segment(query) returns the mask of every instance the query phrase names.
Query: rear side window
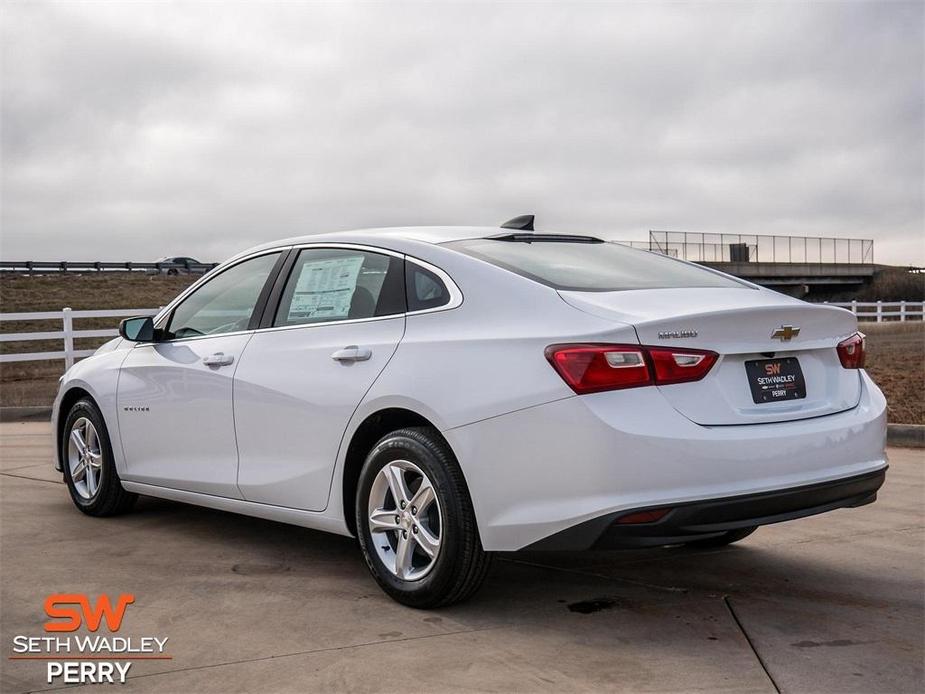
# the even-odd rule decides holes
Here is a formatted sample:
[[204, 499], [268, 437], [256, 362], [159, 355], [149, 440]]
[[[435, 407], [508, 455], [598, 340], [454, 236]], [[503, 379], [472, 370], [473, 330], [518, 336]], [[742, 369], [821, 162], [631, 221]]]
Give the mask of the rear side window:
[[749, 288], [745, 284], [696, 266], [687, 264], [662, 255], [607, 242], [533, 241], [513, 241], [493, 239], [470, 239], [448, 243], [449, 247], [559, 290], [588, 291], [610, 291], [657, 288], [687, 288], [708, 287]]
[[434, 273], [408, 260], [405, 272], [406, 292], [409, 311], [417, 311], [437, 308], [449, 303], [450, 299], [449, 291], [443, 281]]
[[403, 259], [382, 254], [348, 249], [319, 249], [302, 249], [296, 260], [282, 294], [273, 326], [283, 326], [369, 318], [404, 313]]

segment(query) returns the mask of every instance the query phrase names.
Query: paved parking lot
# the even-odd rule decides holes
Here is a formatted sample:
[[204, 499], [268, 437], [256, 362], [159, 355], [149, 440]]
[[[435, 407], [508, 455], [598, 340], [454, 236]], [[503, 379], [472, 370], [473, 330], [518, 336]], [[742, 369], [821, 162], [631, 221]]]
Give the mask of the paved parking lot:
[[133, 514], [113, 519], [91, 519], [75, 511], [52, 467], [47, 423], [0, 424], [0, 539], [2, 692], [49, 689], [42, 661], [9, 660], [15, 634], [43, 635], [43, 601], [49, 593], [135, 594], [119, 635], [168, 637], [169, 660], [133, 661], [127, 686], [137, 691], [401, 691], [415, 693], [451, 691], [555, 691], [913, 692], [923, 690], [923, 591], [925, 587], [925, 451], [893, 448], [889, 478], [875, 505], [761, 529], [739, 546], [712, 551], [665, 549], [626, 552], [500, 555], [483, 590], [470, 603], [434, 612], [414, 611], [391, 602], [375, 587], [351, 539], [163, 501], [143, 499]]

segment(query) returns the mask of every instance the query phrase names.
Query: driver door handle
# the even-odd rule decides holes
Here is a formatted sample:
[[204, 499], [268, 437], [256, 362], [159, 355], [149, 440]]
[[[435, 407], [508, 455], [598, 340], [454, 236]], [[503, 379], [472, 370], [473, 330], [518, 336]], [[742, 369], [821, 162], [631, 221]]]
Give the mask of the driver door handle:
[[202, 359], [203, 364], [210, 366], [224, 366], [231, 365], [235, 358], [231, 355], [227, 355], [222, 352], [217, 352]]
[[364, 361], [370, 359], [372, 355], [371, 349], [354, 345], [350, 345], [331, 354], [331, 358], [339, 362], [349, 362]]

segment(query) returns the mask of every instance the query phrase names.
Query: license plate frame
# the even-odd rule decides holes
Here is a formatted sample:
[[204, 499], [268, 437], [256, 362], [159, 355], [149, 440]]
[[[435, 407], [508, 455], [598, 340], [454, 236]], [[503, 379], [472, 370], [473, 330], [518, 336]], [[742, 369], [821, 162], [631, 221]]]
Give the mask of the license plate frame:
[[802, 399], [806, 399], [806, 388], [805, 379], [798, 358], [794, 357], [780, 357], [745, 361], [746, 376], [754, 404], [762, 404]]

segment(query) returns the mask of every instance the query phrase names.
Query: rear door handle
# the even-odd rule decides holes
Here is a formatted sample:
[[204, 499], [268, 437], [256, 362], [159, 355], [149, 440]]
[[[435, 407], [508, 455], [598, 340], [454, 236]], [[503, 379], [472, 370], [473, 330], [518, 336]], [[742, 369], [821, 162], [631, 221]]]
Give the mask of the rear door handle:
[[349, 362], [364, 361], [370, 359], [373, 353], [369, 348], [352, 345], [336, 351], [330, 357], [339, 362]]
[[202, 359], [203, 364], [210, 366], [224, 366], [231, 365], [235, 358], [231, 355], [227, 355], [222, 352], [217, 352]]

